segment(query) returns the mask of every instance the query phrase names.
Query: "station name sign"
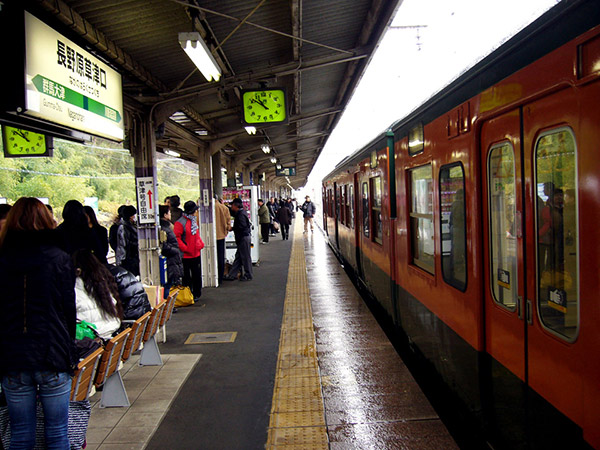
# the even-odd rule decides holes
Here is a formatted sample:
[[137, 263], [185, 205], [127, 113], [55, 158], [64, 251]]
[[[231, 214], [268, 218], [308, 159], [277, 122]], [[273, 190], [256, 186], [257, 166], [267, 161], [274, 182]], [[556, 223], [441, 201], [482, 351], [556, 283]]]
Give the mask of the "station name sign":
[[87, 133], [122, 142], [124, 136], [122, 84], [121, 75], [100, 60], [29, 13], [25, 11], [26, 92], [25, 101], [25, 114]]
[[296, 167], [283, 167], [280, 169], [276, 169], [276, 176], [282, 176], [280, 177], [287, 176], [296, 176]]

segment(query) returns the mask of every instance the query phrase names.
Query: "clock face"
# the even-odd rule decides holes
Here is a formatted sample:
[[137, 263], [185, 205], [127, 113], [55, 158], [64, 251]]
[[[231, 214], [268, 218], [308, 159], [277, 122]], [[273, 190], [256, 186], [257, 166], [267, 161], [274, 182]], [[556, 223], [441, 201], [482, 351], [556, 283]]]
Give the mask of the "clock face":
[[34, 132], [18, 128], [3, 125], [3, 137], [4, 153], [6, 157], [41, 156], [50, 156], [49, 151], [48, 140], [44, 134]]
[[286, 95], [284, 89], [273, 89], [251, 90], [242, 91], [243, 113], [243, 122], [246, 124], [260, 124], [281, 123], [287, 121]]

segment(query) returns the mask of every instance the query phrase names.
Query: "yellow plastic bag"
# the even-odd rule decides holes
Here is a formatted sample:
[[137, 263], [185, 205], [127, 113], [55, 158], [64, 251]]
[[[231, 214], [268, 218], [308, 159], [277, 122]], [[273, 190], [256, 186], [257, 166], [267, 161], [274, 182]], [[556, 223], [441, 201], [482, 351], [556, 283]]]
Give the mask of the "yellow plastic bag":
[[173, 286], [170, 290], [169, 296], [171, 296], [178, 292], [179, 292], [175, 301], [175, 307], [179, 307], [190, 306], [194, 304], [194, 298], [192, 293], [189, 287], [185, 286]]

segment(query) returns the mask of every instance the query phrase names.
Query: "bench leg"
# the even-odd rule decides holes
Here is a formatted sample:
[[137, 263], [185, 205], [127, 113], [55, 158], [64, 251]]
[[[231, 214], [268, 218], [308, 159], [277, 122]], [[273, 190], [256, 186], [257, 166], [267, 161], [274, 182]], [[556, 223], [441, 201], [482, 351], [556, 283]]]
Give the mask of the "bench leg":
[[100, 408], [115, 407], [129, 407], [130, 404], [120, 372], [121, 371], [116, 371], [105, 381], [100, 402]]
[[145, 343], [140, 355], [139, 364], [141, 366], [159, 366], [163, 365], [162, 359], [159, 350], [155, 334]]

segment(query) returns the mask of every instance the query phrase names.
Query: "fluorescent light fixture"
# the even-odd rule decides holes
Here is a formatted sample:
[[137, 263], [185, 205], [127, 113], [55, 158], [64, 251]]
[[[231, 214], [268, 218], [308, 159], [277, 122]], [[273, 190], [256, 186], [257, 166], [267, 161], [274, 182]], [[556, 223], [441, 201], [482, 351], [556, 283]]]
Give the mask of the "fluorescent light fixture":
[[203, 40], [198, 32], [188, 32], [184, 33], [179, 33], [179, 42], [182, 48], [207, 80], [208, 81], [219, 81], [221, 75], [221, 71], [216, 61], [212, 55], [208, 47]]
[[256, 128], [252, 126], [246, 126], [245, 128], [246, 132], [250, 135], [252, 135], [256, 134]]
[[227, 170], [225, 167], [221, 167], [221, 171], [224, 172], [228, 171]]
[[277, 159], [275, 157], [271, 157], [270, 161], [271, 161], [272, 164], [276, 164], [277, 163]]
[[178, 158], [181, 156], [180, 153], [177, 152], [169, 149], [165, 149], [163, 150], [164, 154], [174, 157]]
[[282, 167], [281, 164], [277, 163], [279, 164], [276, 164], [276, 168], [279, 170], [281, 170]]
[[271, 149], [268, 143], [263, 143], [261, 146], [262, 151], [266, 154], [270, 153]]

